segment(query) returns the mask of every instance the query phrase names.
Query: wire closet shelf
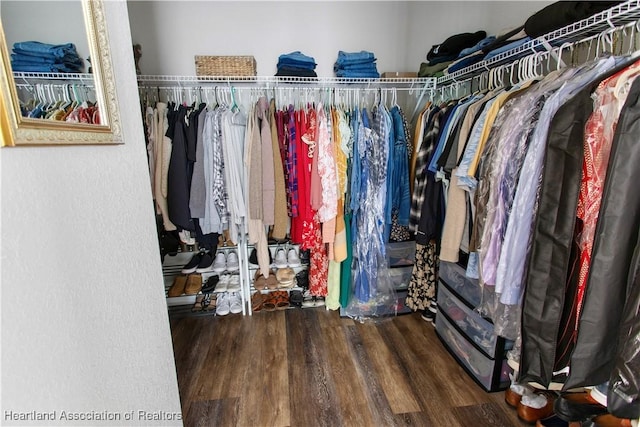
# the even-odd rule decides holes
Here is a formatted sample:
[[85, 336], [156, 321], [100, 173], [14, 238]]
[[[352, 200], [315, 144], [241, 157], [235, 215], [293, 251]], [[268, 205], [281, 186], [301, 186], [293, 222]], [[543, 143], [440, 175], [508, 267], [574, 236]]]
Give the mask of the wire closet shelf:
[[598, 34], [617, 27], [636, 22], [640, 19], [640, 0], [630, 0], [587, 18], [541, 36], [527, 42], [522, 45], [462, 69], [438, 78], [436, 86], [440, 87], [458, 81], [482, 71], [487, 71], [500, 65], [511, 62], [524, 56], [546, 50], [550, 47], [555, 47], [565, 43], [572, 43], [584, 38]]
[[394, 87], [398, 90], [434, 90], [436, 86], [436, 78], [350, 78], [328, 77], [287, 77], [265, 76], [242, 77], [232, 76], [190, 76], [168, 75], [138, 75], [138, 86], [156, 86], [167, 84], [174, 86], [196, 87], [220, 84], [236, 85], [241, 86], [246, 85], [259, 86], [264, 88], [293, 87], [318, 88], [369, 88], [373, 89]]
[[71, 82], [76, 81], [93, 83], [95, 75], [87, 73], [55, 73], [33, 72], [13, 72], [14, 80], [18, 83], [19, 81], [26, 82], [47, 82], [55, 80], [58, 81], [67, 81]]

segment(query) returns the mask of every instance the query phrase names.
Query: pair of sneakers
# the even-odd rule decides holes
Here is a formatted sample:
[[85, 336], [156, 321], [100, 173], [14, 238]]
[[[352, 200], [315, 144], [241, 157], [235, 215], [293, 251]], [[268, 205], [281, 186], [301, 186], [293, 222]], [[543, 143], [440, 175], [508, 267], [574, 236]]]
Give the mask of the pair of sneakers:
[[235, 292], [226, 292], [218, 295], [216, 303], [216, 315], [222, 316], [226, 316], [230, 313], [237, 314], [242, 312], [242, 302], [241, 298], [239, 294]]
[[275, 259], [274, 263], [275, 267], [279, 268], [294, 267], [300, 267], [301, 263], [300, 259], [296, 250], [292, 248], [285, 253], [284, 249], [277, 250]]
[[239, 292], [241, 288], [240, 283], [240, 279], [239, 275], [221, 275], [216, 285], [215, 290], [216, 293], [233, 292]]
[[435, 326], [435, 322], [436, 316], [438, 310], [436, 301], [434, 300], [430, 300], [427, 309], [424, 309], [421, 314], [421, 318]]
[[226, 271], [233, 272], [239, 270], [239, 262], [237, 253], [235, 251], [231, 251], [227, 254], [223, 251], [219, 251], [216, 256], [212, 263], [210, 272], [211, 271], [220, 273]]
[[202, 251], [195, 254], [187, 264], [183, 268], [181, 272], [184, 274], [199, 273], [232, 271], [231, 272], [239, 270], [239, 262], [237, 254], [235, 251], [231, 251], [227, 256], [224, 251], [218, 252], [214, 258], [210, 252]]

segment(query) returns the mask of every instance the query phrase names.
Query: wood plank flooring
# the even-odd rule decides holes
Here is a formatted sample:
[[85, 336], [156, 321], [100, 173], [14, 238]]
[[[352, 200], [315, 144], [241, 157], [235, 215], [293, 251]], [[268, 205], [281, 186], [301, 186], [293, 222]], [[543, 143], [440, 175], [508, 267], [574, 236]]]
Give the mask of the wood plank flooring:
[[527, 426], [518, 420], [515, 411], [504, 403], [504, 392], [488, 394], [467, 376], [438, 340], [433, 327], [414, 313], [373, 322], [360, 323], [339, 317], [339, 313], [316, 308], [257, 313], [253, 316], [199, 317], [171, 318], [171, 325], [184, 426], [348, 426]]

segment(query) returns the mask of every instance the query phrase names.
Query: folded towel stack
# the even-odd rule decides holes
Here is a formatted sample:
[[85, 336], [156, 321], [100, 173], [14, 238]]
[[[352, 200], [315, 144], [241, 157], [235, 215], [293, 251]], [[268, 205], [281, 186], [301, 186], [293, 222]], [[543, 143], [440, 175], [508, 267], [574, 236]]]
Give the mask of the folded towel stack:
[[84, 65], [83, 59], [78, 56], [75, 45], [70, 43], [59, 45], [55, 45], [34, 41], [27, 41], [14, 43], [11, 58], [11, 64], [13, 71], [20, 72], [39, 72], [70, 73], [83, 73]]
[[305, 55], [299, 51], [295, 51], [290, 53], [281, 55], [279, 57], [276, 76], [312, 77], [318, 77], [314, 70], [317, 65], [314, 58]]
[[337, 62], [334, 65], [334, 71], [337, 77], [354, 78], [379, 78], [380, 76], [377, 70], [376, 63], [376, 58], [372, 52], [364, 51], [350, 53], [339, 50]]

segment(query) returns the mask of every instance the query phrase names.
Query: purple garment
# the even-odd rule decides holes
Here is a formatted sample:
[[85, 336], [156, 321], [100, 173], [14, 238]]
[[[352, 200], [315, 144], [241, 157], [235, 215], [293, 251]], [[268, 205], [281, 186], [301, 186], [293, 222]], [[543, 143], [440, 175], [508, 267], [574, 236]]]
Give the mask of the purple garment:
[[289, 143], [287, 152], [286, 167], [288, 176], [287, 181], [287, 191], [290, 196], [289, 200], [290, 212], [291, 217], [297, 217], [299, 214], [298, 198], [297, 157], [297, 145], [296, 140], [297, 136], [297, 132], [295, 124], [295, 111], [293, 105], [290, 105], [288, 113], [289, 119]]

